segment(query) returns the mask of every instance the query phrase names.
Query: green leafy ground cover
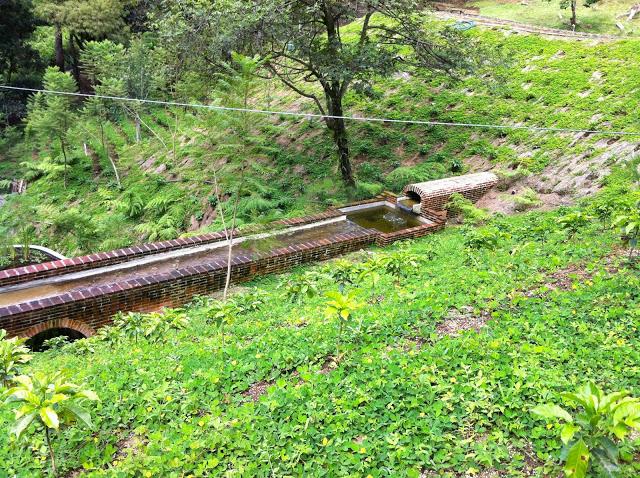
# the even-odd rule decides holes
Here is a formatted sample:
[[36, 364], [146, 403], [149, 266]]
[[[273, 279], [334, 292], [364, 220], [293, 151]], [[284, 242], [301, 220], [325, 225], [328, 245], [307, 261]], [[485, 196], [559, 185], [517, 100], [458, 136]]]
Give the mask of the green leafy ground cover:
[[[537, 0], [518, 1], [510, 0], [481, 0], [468, 3], [471, 6], [478, 7], [480, 14], [497, 18], [501, 18], [546, 27], [562, 29], [570, 29], [570, 9], [561, 9], [559, 1]], [[631, 21], [627, 21], [627, 15], [631, 7], [635, 6], [637, 2], [633, 0], [603, 0], [589, 7], [582, 6], [584, 2], [578, 1], [577, 9], [578, 31], [586, 32], [625, 35], [638, 35], [640, 22], [637, 17]], [[615, 24], [620, 23], [624, 26], [624, 30], [620, 30]]]
[[[423, 239], [370, 253], [360, 253], [330, 265], [311, 266], [280, 277], [265, 277], [255, 282], [241, 295], [245, 310], [225, 322], [223, 333], [207, 319], [216, 318], [220, 308], [204, 299], [181, 311], [168, 311], [165, 321], [189, 322], [183, 330], [167, 332], [159, 341], [132, 334], [128, 339], [109, 329], [98, 337], [39, 354], [24, 371], [70, 369], [74, 381], [98, 392], [101, 402], [92, 409], [95, 431], [75, 427], [53, 436], [59, 470], [68, 473], [75, 470], [86, 476], [473, 476], [479, 473], [497, 473], [480, 476], [558, 476], [559, 425], [549, 425], [529, 412], [540, 403], [559, 403], [559, 394], [591, 380], [607, 390], [629, 389], [636, 396], [640, 394], [640, 294], [640, 278], [619, 247], [619, 237], [596, 217], [608, 220], [610, 211], [632, 199], [629, 189], [632, 167], [611, 176], [603, 194], [578, 208], [494, 218], [482, 228], [456, 227]], [[326, 297], [290, 294], [292, 285], [302, 280], [322, 292], [332, 291], [358, 263], [374, 264], [379, 276], [352, 279], [347, 287], [364, 306], [354, 311], [343, 331], [338, 360], [335, 355], [338, 323], [325, 315]], [[0, 460], [5, 476], [38, 476], [46, 474], [46, 449], [41, 434], [20, 443], [5, 433], [0, 434]], [[638, 476], [640, 439], [623, 445], [624, 477]], [[12, 411], [4, 406], [0, 412], [0, 429], [7, 430]], [[458, 330], [466, 321], [480, 330]]]
[[[220, 122], [215, 115], [179, 110], [152, 109], [142, 118], [164, 141], [164, 145], [144, 127], [142, 143], [135, 144], [134, 124], [124, 116], [118, 123], [106, 123], [105, 133], [116, 154], [124, 186], [119, 191], [100, 145], [98, 127], [90, 118], [83, 118], [70, 135], [72, 163], [67, 190], [63, 188], [61, 172], [52, 159], [60, 154], [54, 142], [41, 152], [15, 134], [1, 144], [3, 158], [0, 178], [29, 177], [28, 194], [10, 199], [0, 211], [2, 233], [31, 227], [34, 243], [44, 244], [69, 255], [114, 248], [145, 240], [168, 239], [188, 230], [200, 228], [220, 229], [220, 223], [212, 217], [214, 202], [211, 171], [224, 161], [216, 157], [216, 132]], [[277, 117], [255, 119], [257, 133], [264, 139], [265, 153], [251, 159], [259, 170], [248, 178], [253, 192], [240, 201], [240, 223], [259, 222], [321, 210], [328, 205], [372, 196], [384, 189], [399, 191], [409, 182], [434, 179], [478, 167], [478, 163], [527, 174], [543, 172], [547, 166], [580, 154], [585, 164], [611, 146], [600, 137], [585, 137], [518, 131], [503, 132], [437, 127], [390, 125], [354, 122], [350, 126], [351, 147], [359, 185], [355, 192], [345, 191], [338, 180], [332, 144], [322, 123]], [[478, 31], [485, 42], [502, 47], [510, 61], [498, 69], [503, 80], [497, 83], [476, 76], [457, 82], [411, 70], [393, 79], [380, 79], [369, 96], [350, 94], [347, 105], [352, 113], [395, 118], [413, 118], [452, 121], [635, 130], [640, 114], [636, 89], [640, 76], [636, 54], [639, 42], [632, 40], [594, 45], [543, 39], [533, 36], [512, 36]], [[266, 85], [252, 103], [259, 107], [313, 111], [311, 107], [275, 85]], [[96, 180], [91, 176], [91, 161], [83, 154], [83, 141], [100, 155], [104, 171]], [[621, 159], [613, 156], [609, 164]]]

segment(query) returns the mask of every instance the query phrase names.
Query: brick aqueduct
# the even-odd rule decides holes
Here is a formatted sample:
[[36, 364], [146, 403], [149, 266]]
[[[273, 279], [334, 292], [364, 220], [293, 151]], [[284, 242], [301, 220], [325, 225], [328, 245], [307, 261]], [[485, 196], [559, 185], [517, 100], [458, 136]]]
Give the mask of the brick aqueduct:
[[[197, 295], [205, 295], [223, 288], [227, 272], [226, 237], [224, 232], [220, 232], [153, 243], [0, 271], [0, 328], [6, 329], [9, 336], [33, 337], [50, 329], [66, 329], [85, 337], [90, 336], [100, 327], [110, 323], [114, 314], [120, 311], [151, 311], [183, 305]], [[265, 252], [251, 247], [257, 236], [245, 231], [238, 231], [231, 264], [232, 283], [247, 281], [259, 275], [282, 272], [304, 263], [324, 260], [374, 245], [384, 246], [401, 239], [421, 237], [443, 228], [447, 217], [443, 207], [451, 194], [459, 193], [473, 201], [477, 200], [497, 183], [497, 177], [491, 173], [479, 173], [423, 183], [408, 185], [403, 192], [416, 203], [411, 209], [418, 220], [417, 224], [389, 232], [360, 226], [351, 222], [347, 211], [360, 210], [376, 207], [399, 209], [399, 198], [389, 193], [371, 200], [329, 210], [318, 215], [282, 220], [274, 224], [276, 238], [283, 238], [276, 248]]]

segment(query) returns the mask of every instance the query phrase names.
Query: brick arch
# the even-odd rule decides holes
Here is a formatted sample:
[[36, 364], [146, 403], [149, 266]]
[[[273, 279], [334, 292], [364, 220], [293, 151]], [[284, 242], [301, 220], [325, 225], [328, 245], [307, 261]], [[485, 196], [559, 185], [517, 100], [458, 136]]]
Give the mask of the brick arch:
[[422, 203], [426, 198], [426, 196], [420, 189], [420, 188], [413, 184], [410, 184], [405, 187], [402, 193], [406, 195], [411, 194], [418, 197]]
[[90, 326], [82, 322], [70, 319], [54, 319], [56, 320], [51, 320], [37, 324], [24, 331], [21, 335], [26, 338], [31, 338], [41, 332], [52, 329], [59, 329], [64, 328], [76, 331], [82, 334], [86, 337], [89, 337], [95, 334], [95, 330]]

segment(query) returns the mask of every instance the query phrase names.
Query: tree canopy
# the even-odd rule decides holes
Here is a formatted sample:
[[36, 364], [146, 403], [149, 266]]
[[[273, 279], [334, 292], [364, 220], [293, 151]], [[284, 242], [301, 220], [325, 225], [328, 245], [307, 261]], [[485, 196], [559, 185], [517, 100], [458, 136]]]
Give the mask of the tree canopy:
[[337, 153], [340, 172], [345, 184], [354, 185], [345, 119], [344, 98], [348, 91], [368, 92], [375, 77], [414, 67], [451, 74], [471, 71], [479, 66], [478, 46], [470, 36], [445, 26], [437, 25], [420, 12], [418, 2], [411, 0], [373, 0], [365, 2], [326, 0], [296, 0], [239, 1], [219, 0], [207, 3], [190, 0], [172, 8], [155, 24], [165, 38], [172, 40], [172, 47], [182, 62], [196, 61], [199, 67], [213, 67], [233, 51], [260, 54], [264, 59], [264, 74], [280, 81], [294, 92], [313, 101], [332, 134]]

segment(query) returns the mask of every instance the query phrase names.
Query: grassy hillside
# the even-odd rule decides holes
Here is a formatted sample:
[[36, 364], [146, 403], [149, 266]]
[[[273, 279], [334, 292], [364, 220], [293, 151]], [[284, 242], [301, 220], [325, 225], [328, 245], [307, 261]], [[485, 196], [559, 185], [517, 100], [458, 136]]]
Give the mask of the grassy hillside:
[[[452, 228], [419, 241], [296, 271], [288, 276], [262, 278], [234, 297], [229, 322], [221, 332], [213, 323], [219, 303], [202, 298], [183, 310], [169, 311], [163, 320], [187, 318], [187, 327], [147, 339], [127, 334], [127, 327], [102, 330], [100, 336], [38, 354], [25, 372], [69, 369], [73, 380], [97, 391], [102, 401], [92, 408], [96, 430], [73, 428], [53, 436], [59, 467], [65, 476], [316, 476], [385, 477], [558, 476], [559, 426], [534, 417], [529, 410], [540, 403], [561, 401], [559, 394], [591, 380], [610, 390], [627, 389], [639, 396], [640, 304], [638, 271], [629, 265], [616, 234], [594, 217], [632, 197], [630, 184], [638, 179], [631, 166], [612, 175], [604, 193], [575, 209], [497, 218], [481, 229]], [[20, 442], [0, 432], [0, 461], [7, 476], [41, 476], [46, 474], [47, 457], [41, 432]], [[349, 273], [355, 276], [348, 288], [362, 304], [346, 325], [337, 356], [338, 327], [332, 316], [325, 316], [325, 294]], [[622, 446], [624, 461], [622, 477], [635, 477], [640, 471], [640, 440], [636, 437]], [[311, 284], [319, 295], [291, 301], [300, 281]], [[355, 272], [369, 265], [381, 274], [377, 283]], [[7, 429], [12, 413], [7, 405], [0, 410], [0, 428]], [[592, 221], [572, 221], [578, 214], [594, 216]]]
[[[634, 156], [636, 144], [623, 138], [582, 135], [416, 126], [353, 122], [349, 125], [352, 151], [359, 185], [355, 192], [345, 191], [338, 180], [333, 147], [322, 123], [276, 116], [255, 118], [256, 132], [265, 140], [265, 153], [251, 160], [258, 170], [249, 178], [254, 192], [241, 200], [241, 222], [258, 222], [319, 209], [354, 198], [369, 197], [385, 189], [399, 191], [405, 184], [477, 169], [499, 169], [516, 196], [529, 187], [552, 205], [570, 202], [575, 197], [593, 192], [611, 165]], [[143, 142], [136, 144], [133, 123], [124, 117], [118, 124], [106, 124], [105, 134], [123, 175], [123, 191], [118, 190], [100, 145], [97, 123], [83, 120], [74, 131], [69, 187], [63, 188], [61, 170], [47, 159], [59, 154], [55, 142], [43, 151], [34, 150], [29, 142], [14, 138], [13, 147], [5, 141], [1, 146], [2, 177], [29, 177], [30, 183], [27, 195], [12, 198], [0, 210], [0, 223], [4, 231], [33, 227], [32, 240], [69, 254], [108, 249], [144, 240], [166, 239], [199, 228], [220, 229], [220, 223], [215, 220], [212, 171], [225, 162], [215, 154], [216, 116], [202, 112], [153, 108], [142, 117], [152, 131], [143, 127]], [[553, 41], [530, 36], [505, 36], [493, 32], [478, 33], [486, 42], [501, 46], [510, 60], [501, 73], [502, 82], [491, 82], [477, 76], [457, 81], [413, 71], [377, 81], [371, 98], [352, 94], [348, 99], [349, 110], [354, 114], [449, 121], [636, 130], [640, 113], [637, 85], [640, 81], [640, 65], [636, 55], [640, 42], [631, 40], [593, 45], [585, 43]], [[312, 110], [312, 106], [275, 85], [266, 85], [252, 103], [260, 108]], [[103, 173], [92, 179], [90, 159], [84, 155], [83, 142], [101, 156]]]
[[[518, 1], [514, 0], [479, 0], [469, 2], [465, 5], [479, 8], [479, 13], [483, 15], [517, 21], [546, 27], [562, 29], [570, 29], [571, 9], [560, 9], [559, 1], [535, 0]], [[577, 12], [578, 26], [576, 31], [591, 33], [615, 34], [626, 36], [636, 36], [640, 31], [640, 17], [636, 16], [631, 20], [627, 19], [630, 9], [638, 3], [634, 0], [602, 0], [589, 7], [582, 6], [584, 2], [578, 2]], [[621, 24], [625, 30], [618, 28], [617, 23]]]

